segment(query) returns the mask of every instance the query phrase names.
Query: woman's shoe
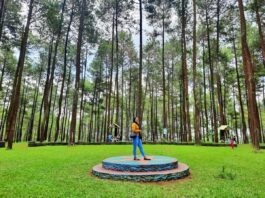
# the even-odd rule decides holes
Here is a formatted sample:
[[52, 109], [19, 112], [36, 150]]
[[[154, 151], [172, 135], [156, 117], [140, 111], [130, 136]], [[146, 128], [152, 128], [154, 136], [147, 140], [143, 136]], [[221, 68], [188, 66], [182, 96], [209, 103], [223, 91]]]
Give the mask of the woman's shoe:
[[150, 158], [144, 157], [144, 160], [152, 160]]
[[135, 160], [139, 161], [140, 159], [136, 157], [134, 157], [134, 161]]

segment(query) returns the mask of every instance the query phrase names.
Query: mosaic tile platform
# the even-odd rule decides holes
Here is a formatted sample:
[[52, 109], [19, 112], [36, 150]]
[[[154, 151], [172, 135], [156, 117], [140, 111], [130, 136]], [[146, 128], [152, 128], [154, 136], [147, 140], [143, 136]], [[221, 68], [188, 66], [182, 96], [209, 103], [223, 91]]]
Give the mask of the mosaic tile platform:
[[186, 164], [180, 163], [175, 158], [163, 156], [147, 156], [152, 160], [144, 160], [142, 159], [138, 161], [133, 160], [133, 156], [120, 156], [116, 157], [106, 158], [101, 164], [94, 166], [92, 172], [94, 175], [104, 179], [110, 179], [117, 180], [150, 182], [166, 181], [171, 180], [179, 179], [185, 177], [189, 175], [189, 168]]

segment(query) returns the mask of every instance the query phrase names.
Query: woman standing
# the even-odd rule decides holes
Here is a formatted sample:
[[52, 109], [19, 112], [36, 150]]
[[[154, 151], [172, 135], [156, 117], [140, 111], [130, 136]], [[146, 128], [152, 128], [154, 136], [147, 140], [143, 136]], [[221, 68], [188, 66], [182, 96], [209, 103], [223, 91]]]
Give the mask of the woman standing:
[[140, 135], [141, 130], [139, 126], [139, 119], [140, 118], [137, 117], [133, 118], [133, 122], [131, 126], [132, 132], [131, 137], [133, 141], [133, 150], [134, 160], [139, 160], [141, 159], [137, 158], [136, 153], [137, 145], [139, 148], [141, 153], [144, 158], [144, 160], [150, 160], [150, 159], [146, 157], [143, 150], [141, 134]]

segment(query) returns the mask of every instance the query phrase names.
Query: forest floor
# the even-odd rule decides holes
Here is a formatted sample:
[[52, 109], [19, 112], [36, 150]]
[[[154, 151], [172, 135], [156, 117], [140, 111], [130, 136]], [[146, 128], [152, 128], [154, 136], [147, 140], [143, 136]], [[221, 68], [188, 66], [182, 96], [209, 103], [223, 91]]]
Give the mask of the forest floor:
[[104, 159], [108, 157], [122, 155], [131, 155], [131, 145], [89, 146], [63, 146], [28, 148], [26, 144], [15, 144], [14, 149], [10, 151], [4, 149], [0, 149], [0, 197], [16, 198], [21, 197], [106, 197], [209, 197], [265, 197], [265, 150], [258, 152], [254, 152], [250, 145], [241, 145], [233, 151], [228, 147], [175, 146], [173, 145], [144, 145], [145, 153], [152, 155], [162, 155], [176, 157], [179, 161], [190, 165], [191, 175], [186, 179], [170, 182], [154, 184], [155, 183], [137, 183], [118, 181], [114, 181], [99, 179], [90, 174], [93, 166], [100, 163]]

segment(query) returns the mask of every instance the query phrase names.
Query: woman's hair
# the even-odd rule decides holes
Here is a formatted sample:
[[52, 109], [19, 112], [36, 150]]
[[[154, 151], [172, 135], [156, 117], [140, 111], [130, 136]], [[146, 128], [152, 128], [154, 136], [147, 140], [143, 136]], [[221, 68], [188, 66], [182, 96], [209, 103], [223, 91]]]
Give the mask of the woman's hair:
[[133, 122], [138, 124], [136, 121], [137, 116], [133, 117]]

